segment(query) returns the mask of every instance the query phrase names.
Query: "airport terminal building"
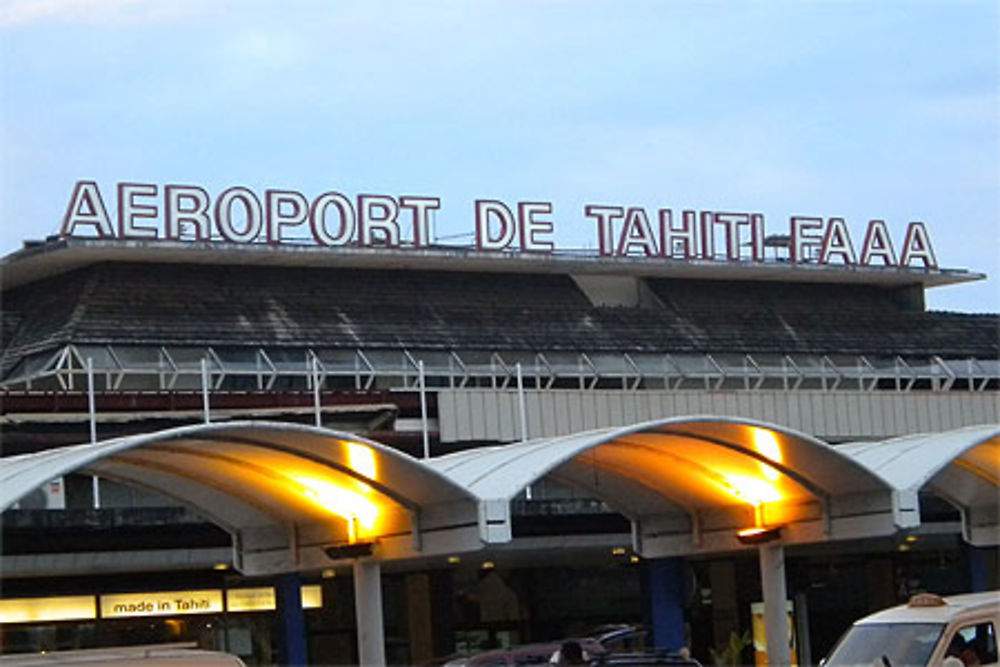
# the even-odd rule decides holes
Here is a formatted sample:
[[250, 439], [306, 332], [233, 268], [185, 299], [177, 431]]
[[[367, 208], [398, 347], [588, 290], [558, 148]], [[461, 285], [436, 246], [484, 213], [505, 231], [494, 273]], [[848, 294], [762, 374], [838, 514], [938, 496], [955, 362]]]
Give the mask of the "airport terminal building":
[[[588, 253], [401, 244], [397, 247], [238, 242], [231, 239], [101, 238], [66, 235], [28, 244], [3, 259], [0, 392], [4, 458], [202, 424], [313, 424], [382, 444], [414, 459], [462, 462], [514, 443], [694, 416], [769, 424], [851, 452], [861, 443], [1000, 424], [1000, 316], [927, 311], [924, 290], [983, 277], [935, 265], [851, 265], [803, 260], [785, 238], [763, 245], [753, 262], [737, 256], [668, 258], [623, 252]], [[91, 470], [59, 475], [3, 513], [2, 651], [6, 652], [190, 640], [240, 653], [251, 665], [274, 660], [281, 631], [272, 612], [289, 581], [241, 568], [231, 532], [174, 499], [115, 479], [110, 470], [94, 484]], [[638, 523], [611, 498], [594, 494], [582, 472], [537, 476], [510, 502], [506, 543], [485, 542], [481, 550], [386, 561], [381, 572], [388, 662], [417, 663], [448, 654], [584, 634], [611, 623], [655, 626], [660, 559], [643, 557]], [[818, 661], [852, 620], [923, 590], [946, 593], [997, 588], [997, 540], [970, 540], [963, 511], [937, 493], [921, 490], [914, 528], [874, 537], [787, 545], [787, 593], [793, 607], [800, 664]], [[687, 643], [703, 662], [734, 633], [750, 632], [761, 589], [753, 550], [709, 547], [673, 560]], [[358, 659], [351, 569], [334, 558], [326, 568], [312, 563], [298, 573], [309, 657], [316, 663], [349, 663]], [[1000, 435], [975, 441], [987, 475], [996, 485]], [[508, 481], [530, 463], [514, 459]], [[905, 247], [926, 249], [919, 238]]]

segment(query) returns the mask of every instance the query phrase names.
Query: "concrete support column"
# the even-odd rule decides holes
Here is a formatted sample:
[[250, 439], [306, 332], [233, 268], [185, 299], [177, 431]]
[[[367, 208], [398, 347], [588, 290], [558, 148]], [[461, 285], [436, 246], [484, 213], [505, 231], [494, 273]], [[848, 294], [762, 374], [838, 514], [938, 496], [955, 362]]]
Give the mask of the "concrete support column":
[[783, 546], [779, 543], [771, 543], [758, 546], [764, 607], [768, 664], [778, 666], [787, 666], [791, 664], [789, 627], [787, 615], [787, 597]]
[[307, 664], [306, 632], [301, 596], [301, 578], [296, 572], [279, 576], [276, 585], [276, 601], [279, 618], [279, 660], [282, 665], [303, 666]]
[[685, 639], [684, 616], [684, 580], [685, 562], [683, 558], [659, 558], [642, 560], [642, 573], [643, 599], [646, 613], [652, 632], [653, 646], [677, 651], [684, 646]]
[[381, 570], [379, 561], [357, 559], [353, 564], [353, 571], [358, 642], [358, 650], [359, 664], [368, 667], [384, 667], [386, 663], [384, 639], [383, 611], [381, 581]]

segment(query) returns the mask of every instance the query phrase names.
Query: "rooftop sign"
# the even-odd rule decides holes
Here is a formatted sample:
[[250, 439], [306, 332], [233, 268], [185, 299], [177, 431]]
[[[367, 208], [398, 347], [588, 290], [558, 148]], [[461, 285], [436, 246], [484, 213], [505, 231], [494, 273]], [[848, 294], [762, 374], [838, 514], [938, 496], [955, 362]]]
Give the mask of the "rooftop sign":
[[[443, 208], [438, 197], [360, 194], [352, 198], [338, 192], [325, 192], [311, 200], [295, 190], [265, 190], [262, 197], [247, 187], [230, 187], [213, 197], [201, 186], [124, 183], [117, 184], [117, 217], [112, 219], [96, 181], [80, 181], [75, 184], [61, 226], [61, 235], [144, 240], [199, 241], [219, 240], [234, 243], [308, 243], [325, 247], [425, 248], [434, 245], [431, 230], [433, 212]], [[856, 244], [843, 217], [792, 216], [782, 233], [767, 237], [763, 213], [658, 209], [652, 212], [641, 206], [586, 204], [580, 217], [593, 225], [599, 256], [764, 262], [766, 246], [787, 248], [787, 259], [793, 263], [939, 268], [924, 222], [910, 222], [896, 246], [883, 219], [870, 220], [860, 244]], [[491, 199], [478, 199], [472, 206], [476, 250], [556, 253], [553, 237], [555, 227], [553, 203], [537, 201], [508, 203]]]

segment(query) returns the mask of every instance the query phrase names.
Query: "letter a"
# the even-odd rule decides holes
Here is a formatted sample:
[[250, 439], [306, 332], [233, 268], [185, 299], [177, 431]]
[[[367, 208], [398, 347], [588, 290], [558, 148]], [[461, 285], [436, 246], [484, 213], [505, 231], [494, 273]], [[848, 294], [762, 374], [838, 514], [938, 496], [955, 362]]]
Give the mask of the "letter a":
[[98, 238], [113, 238], [115, 234], [111, 224], [97, 184], [93, 181], [80, 181], [76, 183], [64, 217], [60, 233], [63, 236], [73, 236], [78, 225], [86, 225], [91, 226], [95, 229]]
[[903, 250], [900, 260], [900, 266], [908, 267], [916, 260], [920, 260], [926, 269], [938, 269], [937, 261], [925, 225], [921, 222], [911, 222], [908, 226], [903, 245]]

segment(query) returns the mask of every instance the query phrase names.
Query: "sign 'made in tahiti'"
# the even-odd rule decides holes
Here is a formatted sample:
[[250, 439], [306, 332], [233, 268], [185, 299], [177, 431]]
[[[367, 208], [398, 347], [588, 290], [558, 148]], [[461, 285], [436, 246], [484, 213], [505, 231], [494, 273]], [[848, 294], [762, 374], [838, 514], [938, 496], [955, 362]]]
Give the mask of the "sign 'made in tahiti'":
[[[61, 235], [106, 238], [279, 243], [307, 240], [319, 246], [402, 247], [430, 248], [432, 213], [443, 208], [439, 197], [362, 194], [352, 199], [338, 192], [326, 192], [310, 200], [297, 191], [267, 189], [262, 198], [247, 187], [229, 187], [213, 199], [203, 187], [188, 185], [164, 185], [120, 182], [117, 186], [117, 219], [114, 225], [96, 181], [81, 181], [75, 184], [62, 224]], [[761, 213], [730, 212], [659, 209], [652, 214], [643, 207], [587, 204], [581, 213], [594, 224], [599, 255], [764, 262], [765, 222]], [[789, 261], [848, 265], [938, 268], [925, 224], [910, 221], [897, 251], [884, 220], [871, 220], [858, 250], [843, 218], [791, 216], [787, 237]], [[501, 201], [482, 199], [473, 203], [476, 249], [486, 251], [555, 252], [553, 210], [551, 202], [518, 202], [512, 206]]]

